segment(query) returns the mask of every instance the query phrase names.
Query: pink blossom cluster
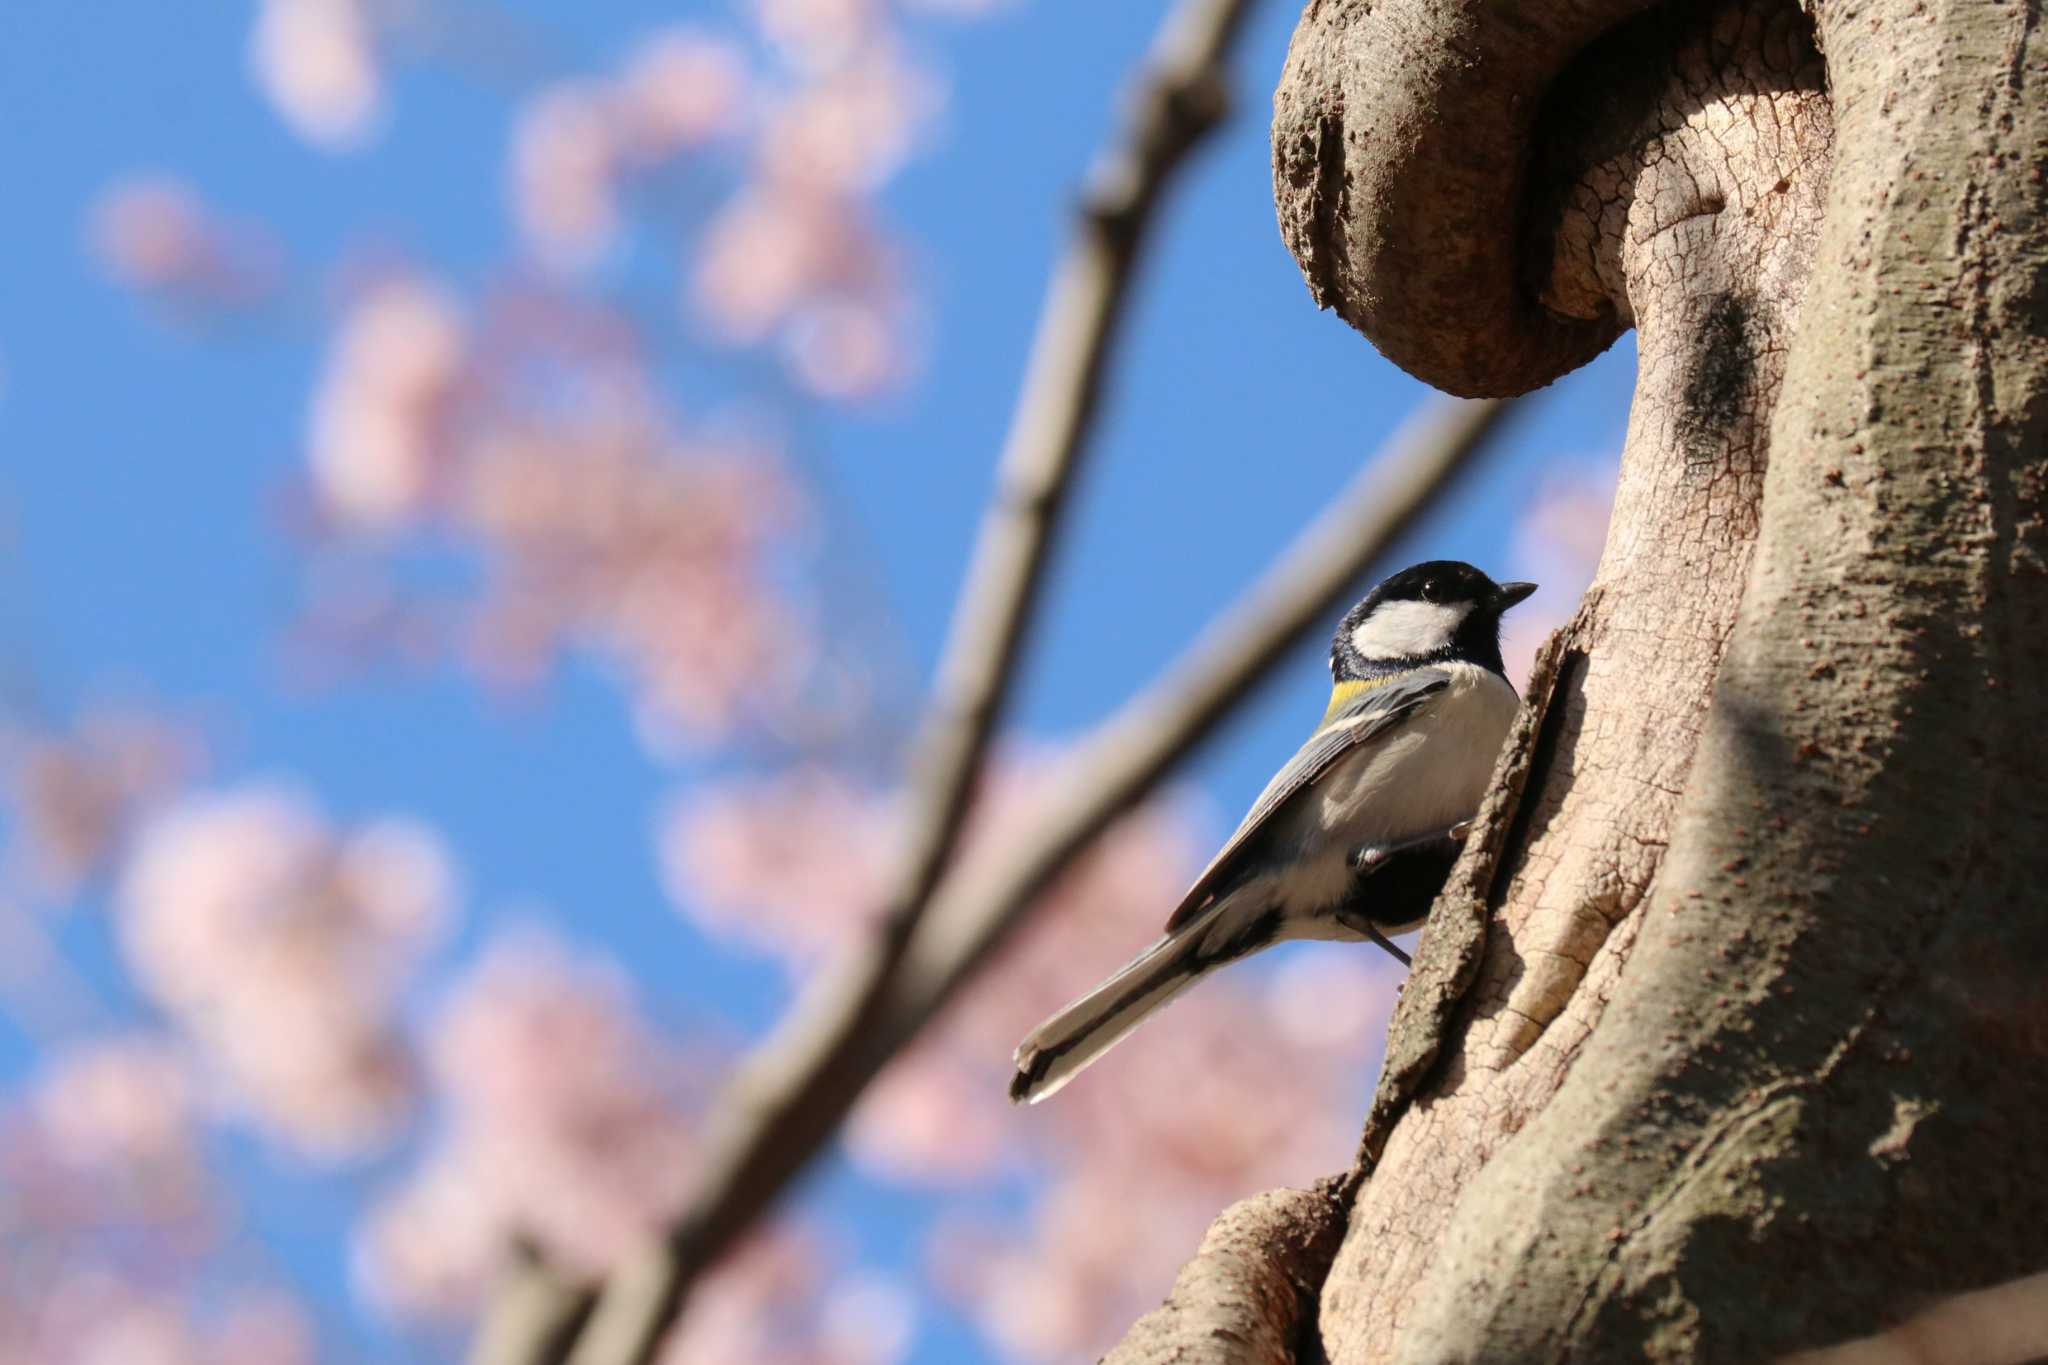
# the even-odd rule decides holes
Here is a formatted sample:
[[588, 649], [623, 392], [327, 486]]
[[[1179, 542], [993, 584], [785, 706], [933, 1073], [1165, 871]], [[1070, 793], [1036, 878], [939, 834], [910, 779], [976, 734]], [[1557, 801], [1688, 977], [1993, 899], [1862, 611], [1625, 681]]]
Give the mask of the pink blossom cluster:
[[503, 433], [477, 450], [462, 514], [492, 568], [494, 589], [475, 634], [481, 660], [502, 674], [526, 674], [564, 643], [592, 646], [625, 673], [642, 739], [657, 752], [671, 752], [765, 719], [790, 698], [813, 662], [809, 632], [792, 597], [773, 576], [774, 555], [799, 517], [794, 489], [765, 451], [710, 441], [686, 444], [649, 429], [617, 429], [593, 422]]
[[[483, 573], [464, 648], [490, 678], [529, 680], [566, 648], [589, 648], [624, 675], [643, 737], [662, 753], [724, 736], [790, 697], [813, 660], [788, 581], [777, 574], [804, 519], [794, 486], [763, 442], [736, 431], [680, 432], [656, 402], [629, 334], [606, 312], [545, 291], [506, 296], [472, 326], [446, 291], [414, 275], [379, 278], [356, 296], [336, 338], [307, 430], [313, 492], [332, 546], [396, 560], [409, 543], [434, 538], [475, 558]], [[343, 607], [334, 638], [354, 636], [346, 600], [316, 604], [315, 612]]]
[[690, 28], [674, 27], [645, 38], [614, 77], [564, 82], [546, 89], [526, 103], [514, 128], [510, 169], [511, 209], [525, 243], [539, 258], [560, 269], [585, 269], [597, 262], [612, 245], [620, 226], [622, 194], [636, 181], [651, 176], [678, 157], [738, 134], [751, 97], [753, 76], [746, 52], [731, 40]]
[[248, 62], [257, 86], [287, 126], [310, 143], [332, 151], [358, 146], [375, 132], [384, 110], [383, 76], [373, 0], [260, 0], [248, 47]]
[[[798, 383], [822, 397], [847, 398], [873, 393], [901, 378], [908, 365], [909, 313], [894, 247], [875, 221], [870, 199], [907, 159], [940, 100], [936, 81], [907, 54], [888, 7], [865, 0], [763, 0], [753, 9], [759, 32], [751, 45], [692, 28], [670, 28], [645, 39], [612, 76], [559, 83], [528, 100], [515, 130], [510, 171], [512, 214], [530, 251], [559, 270], [584, 271], [604, 258], [619, 237], [629, 196], [658, 208], [671, 184], [691, 187], [667, 197], [723, 199], [699, 232], [684, 224], [689, 299], [713, 336], [736, 345], [776, 343]], [[714, 145], [725, 154], [715, 161], [693, 156]]]
[[190, 796], [152, 820], [140, 834], [119, 890], [119, 938], [126, 963], [139, 987], [195, 1046], [224, 1086], [227, 1099], [267, 1133], [316, 1156], [358, 1154], [387, 1140], [411, 1107], [417, 1085], [398, 1014], [403, 989], [454, 913], [452, 862], [437, 836], [413, 821], [389, 817], [338, 830], [297, 790], [276, 784], [253, 784], [223, 792]]
[[131, 1032], [63, 1043], [44, 1058], [39, 1072], [5, 1118], [0, 1160], [4, 1165], [6, 1242], [23, 1247], [89, 1241], [111, 1229], [144, 1230], [170, 1236], [181, 1249], [205, 1245], [219, 1230], [202, 1149], [200, 1085], [186, 1049], [166, 1038]]
[[36, 730], [0, 737], [0, 778], [4, 778], [13, 842], [9, 857], [15, 872], [41, 896], [62, 900], [76, 893], [86, 881], [103, 873], [117, 856], [137, 818], [195, 772], [202, 758], [199, 740], [187, 730], [142, 709], [104, 706], [85, 711], [68, 731]]
[[268, 300], [283, 282], [283, 249], [266, 229], [221, 215], [189, 184], [173, 175], [151, 174], [119, 179], [102, 192], [92, 210], [88, 243], [101, 268], [113, 279], [183, 315], [200, 316], [251, 308]]
[[368, 532], [391, 531], [424, 514], [448, 473], [444, 468], [453, 458], [455, 408], [466, 381], [469, 339], [456, 300], [445, 290], [418, 276], [400, 275], [379, 280], [355, 297], [337, 332], [308, 418], [307, 459], [322, 509], [339, 523]]
[[37, 1365], [312, 1365], [317, 1358], [312, 1321], [295, 1301], [277, 1291], [237, 1295], [218, 1310], [197, 1314], [191, 1297], [136, 1284], [103, 1272], [84, 1271], [67, 1277], [47, 1293], [0, 1309], [0, 1359]]
[[[441, 1107], [439, 1138], [411, 1176], [371, 1211], [358, 1246], [359, 1273], [372, 1296], [403, 1316], [461, 1321], [476, 1314], [516, 1239], [529, 1240], [572, 1277], [595, 1277], [650, 1241], [682, 1196], [691, 1173], [712, 1058], [673, 1040], [644, 1014], [629, 978], [612, 963], [534, 932], [494, 943], [453, 989], [433, 1027], [430, 1065]], [[692, 1295], [691, 1310], [662, 1352], [666, 1365], [700, 1365], [745, 1360], [777, 1365], [888, 1365], [908, 1343], [910, 1310], [904, 1295], [885, 1281], [837, 1276], [823, 1246], [786, 1223], [767, 1229], [730, 1258]]]
[[720, 1365], [741, 1361], [775, 1365], [892, 1365], [904, 1355], [916, 1328], [917, 1308], [911, 1293], [892, 1279], [871, 1274], [831, 1275], [831, 1264], [818, 1239], [786, 1226], [756, 1235], [708, 1276], [692, 1297], [689, 1310], [662, 1346], [656, 1365]]
[[[856, 1111], [845, 1138], [854, 1161], [883, 1181], [968, 1190], [1034, 1175], [1050, 1184], [1021, 1224], [970, 1211], [950, 1215], [932, 1235], [932, 1276], [965, 1301], [995, 1343], [1018, 1360], [1062, 1360], [1097, 1353], [1161, 1295], [1215, 1213], [1230, 1201], [1278, 1184], [1298, 1184], [1348, 1166], [1361, 1104], [1399, 974], [1358, 949], [1299, 949], [1203, 983], [1047, 1105], [1019, 1112], [1006, 1099], [1010, 1052], [1030, 1028], [1150, 942], [1198, 865], [1193, 823], [1182, 802], [1168, 799], [1127, 815], [1051, 890], [1025, 927], [912, 1050], [887, 1070]], [[881, 834], [892, 804], [839, 779], [803, 772], [701, 796], [677, 806], [661, 840], [670, 888], [683, 910], [716, 932], [738, 932], [800, 966], [864, 926], [893, 841]], [[1060, 789], [1056, 758], [1009, 755], [975, 805], [962, 857], [1027, 826], [1032, 809]]]
[[822, 767], [797, 767], [763, 778], [731, 780], [672, 801], [658, 824], [656, 844], [664, 885], [671, 899], [710, 934], [806, 968], [841, 948], [870, 925], [876, 912], [900, 821], [892, 795]]
[[6, 1273], [0, 1275], [0, 1360], [70, 1365], [309, 1365], [314, 1357], [310, 1324], [294, 1301], [278, 1291], [241, 1282], [223, 1285], [208, 1259], [233, 1229], [225, 1194], [207, 1167], [202, 1148], [200, 1087], [187, 1050], [170, 1040], [145, 1034], [117, 1034], [64, 1044], [50, 1053], [24, 1093], [0, 1113], [0, 1245], [4, 1245]]

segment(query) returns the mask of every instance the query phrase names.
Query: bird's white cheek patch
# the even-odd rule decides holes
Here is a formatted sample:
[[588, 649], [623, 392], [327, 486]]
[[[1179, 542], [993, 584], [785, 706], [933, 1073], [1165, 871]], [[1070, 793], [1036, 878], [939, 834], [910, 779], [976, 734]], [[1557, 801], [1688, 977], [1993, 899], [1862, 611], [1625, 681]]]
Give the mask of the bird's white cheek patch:
[[1448, 645], [1472, 607], [1470, 603], [1450, 604], [1417, 601], [1385, 602], [1353, 630], [1352, 643], [1359, 654], [1368, 659], [1425, 655]]

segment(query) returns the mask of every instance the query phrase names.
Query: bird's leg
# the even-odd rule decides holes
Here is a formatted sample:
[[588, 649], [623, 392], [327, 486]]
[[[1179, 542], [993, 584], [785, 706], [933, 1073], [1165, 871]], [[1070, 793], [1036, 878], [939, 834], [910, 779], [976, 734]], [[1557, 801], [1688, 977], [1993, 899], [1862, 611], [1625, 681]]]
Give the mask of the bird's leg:
[[1410, 956], [1388, 939], [1366, 915], [1348, 906], [1339, 906], [1332, 913], [1338, 923], [1376, 944], [1406, 967], [1411, 964]]
[[1369, 938], [1405, 967], [1412, 966], [1412, 961], [1410, 955], [1394, 944], [1369, 923], [1364, 926]]
[[[1355, 874], [1361, 879], [1369, 877], [1396, 856], [1437, 847], [1447, 855], [1453, 855], [1470, 833], [1472, 820], [1463, 820], [1443, 830], [1390, 845], [1362, 845], [1351, 853], [1350, 863]], [[1340, 907], [1335, 914], [1339, 922], [1379, 946], [1405, 966], [1412, 964], [1409, 955], [1393, 944], [1364, 913]]]

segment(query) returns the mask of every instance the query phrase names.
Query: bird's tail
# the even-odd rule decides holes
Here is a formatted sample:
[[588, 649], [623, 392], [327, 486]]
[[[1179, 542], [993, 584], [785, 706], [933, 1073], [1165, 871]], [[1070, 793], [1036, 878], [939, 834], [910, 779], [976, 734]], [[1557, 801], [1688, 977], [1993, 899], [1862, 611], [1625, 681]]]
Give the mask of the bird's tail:
[[1218, 905], [1192, 922], [1156, 942], [1096, 988], [1046, 1020], [1021, 1043], [1015, 1055], [1016, 1067], [1009, 1092], [1012, 1102], [1033, 1103], [1050, 1096], [1198, 978], [1240, 954], [1232, 943], [1218, 947], [1207, 942], [1223, 905]]

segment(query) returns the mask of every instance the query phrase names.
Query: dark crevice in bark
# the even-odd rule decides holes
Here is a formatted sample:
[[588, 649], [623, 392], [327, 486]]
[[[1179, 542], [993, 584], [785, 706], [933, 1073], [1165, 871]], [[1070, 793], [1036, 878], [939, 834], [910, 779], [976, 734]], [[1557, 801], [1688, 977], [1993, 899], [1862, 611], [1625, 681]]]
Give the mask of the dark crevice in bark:
[[1752, 334], [1758, 318], [1754, 300], [1740, 291], [1726, 291], [1710, 300], [1700, 326], [1698, 344], [1682, 394], [1681, 435], [1691, 469], [1718, 467], [1726, 458], [1726, 435], [1746, 411], [1759, 406], [1755, 387], [1758, 375], [1758, 339]]

